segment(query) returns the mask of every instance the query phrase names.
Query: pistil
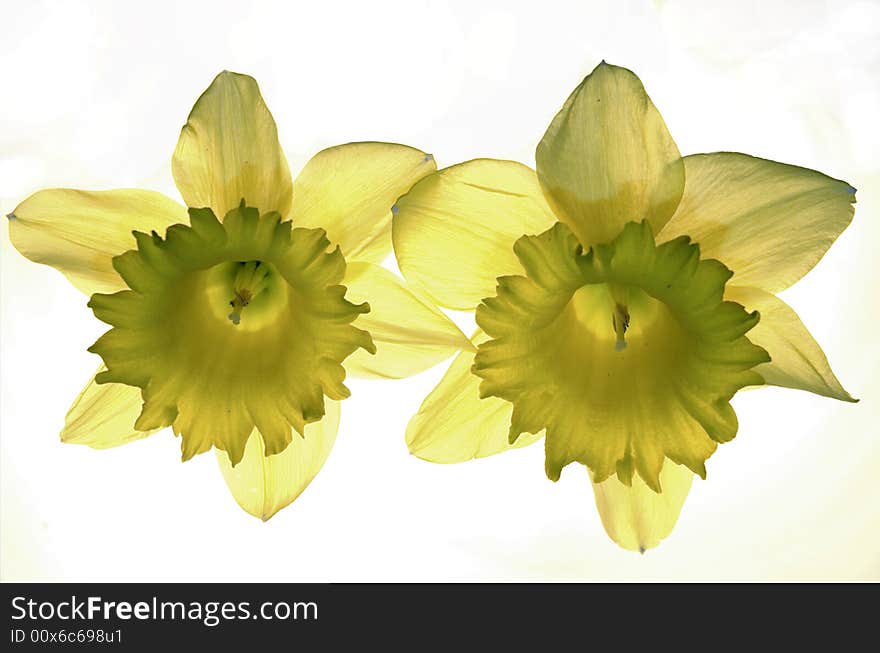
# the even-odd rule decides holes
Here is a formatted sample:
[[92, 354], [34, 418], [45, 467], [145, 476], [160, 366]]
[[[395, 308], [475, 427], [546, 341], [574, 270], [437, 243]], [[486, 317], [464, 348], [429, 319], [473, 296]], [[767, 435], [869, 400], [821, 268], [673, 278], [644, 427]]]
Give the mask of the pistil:
[[626, 348], [625, 334], [629, 327], [630, 323], [630, 315], [628, 309], [629, 292], [627, 287], [614, 283], [609, 283], [609, 289], [614, 305], [612, 313], [612, 323], [614, 331], [616, 335], [615, 351], [621, 351]]
[[613, 327], [616, 334], [615, 351], [621, 351], [626, 348], [625, 334], [630, 324], [630, 316], [627, 307], [617, 302], [614, 308], [612, 319]]

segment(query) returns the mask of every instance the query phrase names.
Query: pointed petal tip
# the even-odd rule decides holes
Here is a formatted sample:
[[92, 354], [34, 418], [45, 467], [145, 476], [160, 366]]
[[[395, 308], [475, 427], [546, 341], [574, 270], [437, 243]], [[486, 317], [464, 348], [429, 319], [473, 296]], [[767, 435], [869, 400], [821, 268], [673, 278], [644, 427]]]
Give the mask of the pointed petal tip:
[[249, 75], [241, 73], [236, 72], [228, 69], [224, 69], [216, 75], [215, 80], [228, 77], [241, 77], [246, 78], [253, 79], [253, 77]]
[[9, 212], [11, 213], [6, 214], [7, 219], [12, 220], [18, 219], [17, 218], [17, 217], [13, 212]]
[[641, 555], [643, 555], [646, 553], [647, 549], [647, 548], [644, 544], [640, 544], [638, 550]]
[[250, 506], [247, 506], [240, 502], [239, 502], [237, 498], [233, 497], [240, 508], [251, 517], [256, 519], [263, 523], [267, 522], [285, 506], [283, 506], [270, 511]]
[[59, 433], [58, 436], [61, 443], [66, 444], [79, 444], [71, 433], [67, 425], [65, 425]]

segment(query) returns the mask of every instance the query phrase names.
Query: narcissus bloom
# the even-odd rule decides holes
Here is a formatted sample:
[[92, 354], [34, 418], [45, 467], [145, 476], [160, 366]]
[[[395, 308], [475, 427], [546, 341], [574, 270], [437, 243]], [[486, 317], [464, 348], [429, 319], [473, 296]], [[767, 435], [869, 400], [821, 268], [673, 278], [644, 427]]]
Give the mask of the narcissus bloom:
[[321, 151], [292, 180], [273, 120], [252, 77], [226, 72], [220, 74], [196, 103], [183, 128], [172, 161], [173, 176], [188, 209], [159, 193], [143, 190], [88, 191], [53, 189], [36, 192], [9, 214], [10, 241], [29, 259], [55, 267], [91, 298], [89, 304], [97, 317], [113, 327], [90, 348], [105, 362], [69, 410], [61, 440], [104, 449], [136, 440], [168, 426], [181, 437], [183, 460], [214, 448], [226, 481], [239, 504], [251, 514], [266, 519], [295, 499], [321, 468], [336, 438], [340, 401], [350, 393], [343, 383], [347, 372], [390, 378], [408, 376], [437, 362], [471, 343], [438, 308], [416, 295], [379, 264], [391, 250], [391, 205], [415, 182], [436, 169], [432, 156], [407, 146], [372, 142], [346, 144]]
[[632, 71], [602, 63], [573, 91], [536, 149], [536, 171], [512, 161], [481, 159], [446, 168], [424, 178], [396, 205], [392, 231], [396, 256], [405, 278], [445, 307], [476, 311], [478, 352], [462, 352], [409, 424], [406, 441], [414, 455], [435, 462], [459, 462], [531, 444], [544, 436], [547, 476], [556, 481], [565, 465], [578, 461], [589, 468], [600, 514], [607, 533], [623, 547], [645, 551], [671, 532], [695, 473], [705, 478], [707, 457], [737, 433], [737, 419], [729, 401], [740, 388], [767, 383], [852, 401], [832, 372], [821, 349], [789, 306], [774, 295], [808, 272], [852, 219], [855, 190], [848, 184], [811, 170], [734, 153], [698, 154], [682, 158], [659, 113]]

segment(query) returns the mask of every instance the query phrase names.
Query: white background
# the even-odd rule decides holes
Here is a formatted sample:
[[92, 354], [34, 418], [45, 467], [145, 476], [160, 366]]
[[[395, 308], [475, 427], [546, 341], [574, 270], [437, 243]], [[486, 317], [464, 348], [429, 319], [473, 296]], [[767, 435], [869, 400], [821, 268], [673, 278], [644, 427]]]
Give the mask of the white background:
[[878, 495], [878, 301], [880, 56], [880, 5], [876, 2], [400, 2], [225, 3], [1, 2], [0, 208], [4, 214], [38, 188], [60, 186], [85, 188], [146, 187], [178, 197], [170, 177], [170, 156], [191, 105], [220, 69], [255, 75], [276, 121], [294, 174], [317, 149], [354, 139], [403, 142], [434, 153], [441, 166], [482, 155], [533, 162], [534, 146], [570, 91], [602, 58], [639, 73], [683, 153], [730, 149], [811, 167], [850, 182], [859, 189], [856, 219], [814, 271], [784, 295], [817, 337], [845, 386], [863, 401], [855, 406], [779, 388], [746, 392], [735, 398], [741, 432], [709, 461], [707, 482], [696, 481], [677, 528], [664, 544], [642, 556], [620, 550], [603, 534], [585, 472], [572, 464], [555, 485], [544, 477], [541, 446], [456, 466], [434, 466], [408, 455], [403, 437], [406, 422], [442, 374], [445, 364], [404, 382], [351, 381], [338, 442], [326, 466], [299, 500], [264, 525], [235, 506], [210, 454], [181, 465], [178, 444], [169, 431], [112, 451], [60, 444], [57, 435], [71, 401], [99, 363], [86, 349], [104, 329], [85, 306], [86, 300], [54, 270], [29, 263], [12, 248], [2, 228], [2, 578], [15, 579], [137, 580], [734, 579], [880, 579], [880, 503]]

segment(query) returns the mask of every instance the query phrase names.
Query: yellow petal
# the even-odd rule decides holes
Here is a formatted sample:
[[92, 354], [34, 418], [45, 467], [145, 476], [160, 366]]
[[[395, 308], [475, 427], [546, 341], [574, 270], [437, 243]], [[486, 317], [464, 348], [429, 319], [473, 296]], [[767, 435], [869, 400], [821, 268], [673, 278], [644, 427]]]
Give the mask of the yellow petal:
[[254, 431], [248, 440], [242, 460], [234, 468], [230, 463], [228, 455], [224, 451], [216, 450], [217, 460], [224, 478], [236, 502], [248, 513], [265, 521], [297, 498], [317, 474], [326, 460], [334, 444], [338, 430], [340, 411], [339, 402], [327, 399], [324, 419], [306, 425], [304, 437], [295, 436], [289, 446], [280, 453], [266, 457], [263, 440], [258, 431]]
[[131, 189], [104, 191], [87, 191], [68, 189], [47, 189], [35, 193], [19, 204], [9, 216], [10, 240], [21, 253], [32, 261], [52, 266], [62, 272], [78, 289], [87, 294], [116, 291], [126, 286], [112, 266], [112, 257], [137, 246], [131, 231], [163, 231], [172, 224], [189, 222], [185, 207], [157, 192]]
[[748, 334], [749, 340], [762, 347], [771, 355], [771, 361], [754, 368], [768, 384], [804, 390], [820, 395], [851, 402], [857, 401], [844, 389], [832, 371], [824, 353], [792, 308], [776, 296], [755, 287], [728, 286], [725, 298], [742, 304], [749, 310], [757, 310], [760, 314], [760, 321]]
[[639, 78], [629, 70], [602, 62], [575, 90], [550, 125], [536, 151], [537, 171], [542, 186], [559, 219], [569, 225], [584, 246], [611, 241], [627, 222], [647, 219], [656, 234], [675, 212], [684, 184], [684, 171], [679, 152], [660, 114], [649, 98]]
[[[122, 445], [146, 437], [156, 431], [138, 431], [133, 427], [141, 410], [142, 401], [140, 388], [116, 383], [96, 384], [94, 376], [87, 384], [68, 411], [60, 439], [66, 443], [87, 445], [96, 449], [102, 449]], [[96, 374], [106, 371], [106, 367], [102, 365]]]
[[290, 209], [292, 185], [289, 169], [278, 139], [275, 122], [261, 95], [256, 81], [248, 76], [225, 71], [218, 75], [196, 102], [181, 132], [172, 160], [172, 169], [175, 181], [187, 205], [194, 208], [210, 207], [217, 216], [224, 216], [244, 199], [249, 206], [258, 207], [262, 212], [275, 211], [286, 217]]
[[439, 304], [453, 309], [472, 310], [484, 296], [493, 294], [497, 275], [521, 273], [521, 268], [512, 250], [513, 243], [522, 235], [538, 233], [547, 229], [556, 220], [543, 197], [534, 172], [526, 166], [509, 161], [478, 159], [444, 169], [422, 180], [398, 202], [393, 222], [394, 249], [402, 274], [413, 287], [425, 292]]
[[775, 293], [795, 283], [815, 265], [850, 222], [854, 214], [855, 190], [848, 184], [815, 171], [735, 153], [723, 152], [685, 156], [686, 181], [685, 191], [677, 211], [658, 238], [661, 242], [686, 234], [700, 245], [703, 256], [719, 259], [735, 273], [731, 283], [758, 287]]
[[381, 263], [391, 251], [391, 209], [398, 198], [405, 193], [419, 180], [436, 170], [436, 164], [432, 156], [414, 148], [402, 145], [376, 142], [360, 142], [331, 147], [316, 154], [307, 164], [294, 181], [292, 217], [297, 226], [325, 228], [332, 243], [339, 244], [348, 261], [359, 260]]
[[[455, 463], [483, 457], [526, 446], [539, 440], [545, 433], [522, 434], [512, 446], [508, 441], [512, 411], [512, 404], [495, 397], [481, 399], [479, 393], [480, 379], [470, 372], [475, 357], [473, 352], [463, 351], [456, 358], [440, 382], [425, 399], [418, 412], [409, 422], [406, 433], [406, 442], [411, 453], [422, 459], [438, 463]], [[472, 338], [474, 345], [486, 340], [485, 334], [478, 329]]]
[[688, 468], [666, 460], [660, 475], [663, 492], [659, 494], [650, 489], [636, 474], [633, 478], [631, 487], [624, 485], [615, 476], [593, 485], [596, 503], [604, 527], [609, 537], [625, 549], [643, 552], [657, 545], [671, 533], [691, 486], [694, 474]]
[[369, 302], [370, 312], [359, 315], [354, 326], [369, 332], [376, 347], [376, 354], [371, 354], [365, 350], [353, 354], [343, 362], [346, 370], [356, 375], [385, 378], [402, 378], [422, 371], [451, 356], [461, 349], [474, 349], [469, 340], [449, 318], [433, 305], [410, 291], [403, 282], [388, 270], [372, 263], [360, 262], [348, 265], [343, 283], [348, 288], [346, 299], [354, 303]]

